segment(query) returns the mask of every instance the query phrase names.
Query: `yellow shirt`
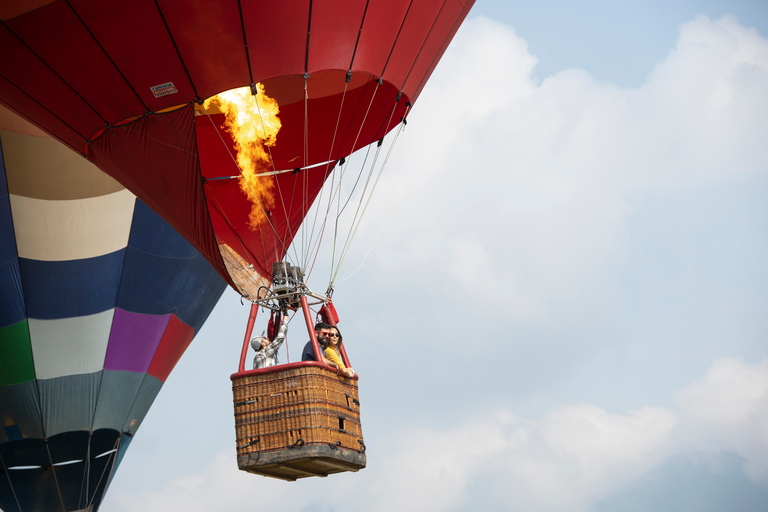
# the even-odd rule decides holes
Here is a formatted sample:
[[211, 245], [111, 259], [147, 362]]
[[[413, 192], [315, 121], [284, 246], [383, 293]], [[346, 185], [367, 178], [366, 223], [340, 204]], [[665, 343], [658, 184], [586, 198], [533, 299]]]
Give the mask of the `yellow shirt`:
[[346, 368], [338, 352], [333, 348], [329, 346], [325, 349], [324, 354], [325, 352], [325, 357], [333, 362], [338, 366], [339, 370]]

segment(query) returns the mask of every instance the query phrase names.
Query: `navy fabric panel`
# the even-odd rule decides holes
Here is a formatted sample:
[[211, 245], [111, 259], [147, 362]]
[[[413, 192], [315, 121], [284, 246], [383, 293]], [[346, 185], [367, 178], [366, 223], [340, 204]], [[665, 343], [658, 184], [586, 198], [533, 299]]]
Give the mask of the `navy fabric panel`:
[[[9, 470], [6, 475], [0, 474], [0, 507], [7, 511], [18, 510], [13, 491], [21, 504], [21, 510], [61, 510], [56, 484], [53, 480], [54, 471], [66, 510], [81, 510], [92, 504], [96, 510], [114, 473], [112, 465], [123, 457], [119, 451], [95, 458], [100, 454], [116, 448], [120, 433], [105, 429], [92, 433], [85, 431], [64, 433], [51, 437], [48, 441], [48, 447], [43, 439], [29, 439], [0, 445], [0, 452], [7, 467], [30, 466], [42, 466], [38, 469]], [[55, 465], [68, 461], [79, 461], [71, 464]], [[51, 460], [54, 465], [51, 469]], [[9, 478], [13, 488], [9, 484]]]
[[162, 315], [171, 313], [186, 282], [189, 270], [194, 262], [194, 258], [179, 259], [153, 255], [128, 246], [126, 256], [117, 304], [120, 308], [130, 312], [157, 315]]
[[88, 458], [88, 449], [90, 442], [90, 431], [71, 431], [58, 434], [49, 438], [48, 442], [51, 460], [54, 464], [76, 460], [84, 460]]
[[134, 213], [128, 246], [152, 255], [183, 259], [192, 258], [198, 254], [194, 247], [158, 215], [137, 198]]
[[127, 433], [133, 436], [135, 434], [164, 383], [155, 377], [146, 374], [141, 384], [139, 391], [128, 415], [122, 430]]
[[56, 319], [90, 315], [108, 310], [115, 307], [125, 254], [125, 248], [106, 255], [78, 260], [60, 261], [41, 261], [19, 258], [21, 275], [25, 294], [28, 318], [40, 319]]
[[[26, 315], [24, 299], [22, 290], [19, 265], [19, 261], [16, 257], [3, 263], [0, 263], [0, 328], [9, 326], [25, 319]], [[0, 244], [4, 243], [4, 239], [0, 238]]]
[[138, 393], [145, 374], [126, 371], [116, 371], [104, 370], [96, 406], [96, 411], [93, 426], [94, 430], [107, 428], [121, 430], [129, 414], [135, 398]]
[[85, 509], [87, 505], [92, 505], [92, 510], [97, 511], [110, 482], [111, 478], [114, 478], [114, 471], [112, 467], [115, 462], [117, 452], [112, 454], [90, 461], [88, 469], [88, 480], [83, 482], [82, 495], [82, 499], [79, 509]]
[[16, 244], [9, 199], [7, 189], [5, 172], [1, 148], [0, 150], [0, 327], [4, 327], [15, 323], [25, 318], [25, 310], [19, 270]]
[[228, 285], [208, 262], [204, 257], [198, 256], [195, 260], [190, 272], [188, 279], [177, 304], [175, 313], [178, 318], [195, 329], [196, 335]]
[[91, 440], [91, 454], [90, 456], [91, 460], [104, 453], [117, 448], [117, 441], [120, 436], [121, 438], [121, 433], [112, 429], [99, 429], [94, 431]]
[[[61, 498], [67, 511], [73, 511], [82, 510], [81, 495], [81, 490], [84, 485], [84, 478], [87, 461], [77, 463], [53, 467], [58, 481], [58, 485], [61, 490]], [[54, 510], [62, 510], [59, 504], [59, 508]], [[56, 493], [53, 497], [57, 498]]]
[[46, 435], [50, 437], [63, 432], [78, 430], [90, 431], [96, 406], [96, 400], [101, 379], [102, 371], [89, 374], [82, 374], [72, 375], [50, 379], [38, 379], [41, 407]]
[[2, 137], [0, 134], [0, 197], [7, 193], [7, 181], [5, 169], [3, 149], [3, 144]]
[[[44, 438], [43, 426], [40, 412], [38, 408], [38, 393], [35, 381], [31, 381], [0, 388], [0, 410], [4, 426], [10, 426], [17, 425], [23, 438]], [[4, 443], [10, 440], [8, 434], [5, 429], [0, 429], [0, 443]]]
[[[0, 506], [7, 512], [48, 511], [60, 511], [61, 507], [53, 472], [49, 469], [37, 468], [39, 469], [13, 470], [7, 472], [7, 478], [0, 478]], [[21, 509], [17, 506], [16, 497], [21, 505]], [[77, 510], [72, 508], [66, 510]]]
[[0, 242], [0, 262], [4, 262], [17, 257], [16, 243], [12, 219], [9, 197], [5, 183], [5, 174], [3, 169], [0, 173], [0, 179], [3, 183], [0, 183]]
[[19, 440], [8, 443], [0, 444], [0, 454], [6, 467], [11, 468], [21, 466], [50, 466], [50, 461], [44, 439], [39, 438], [37, 439], [27, 439]]

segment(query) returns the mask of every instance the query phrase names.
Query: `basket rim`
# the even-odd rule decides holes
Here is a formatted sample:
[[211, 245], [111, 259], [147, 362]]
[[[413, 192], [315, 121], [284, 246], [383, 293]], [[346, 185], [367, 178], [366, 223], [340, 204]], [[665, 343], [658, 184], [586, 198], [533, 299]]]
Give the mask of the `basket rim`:
[[[337, 370], [329, 365], [316, 361], [302, 361], [300, 362], [288, 363], [260, 369], [253, 369], [235, 373], [230, 376], [230, 380], [233, 381], [244, 377], [282, 372], [282, 371], [308, 367], [316, 367], [331, 373], [335, 376], [337, 375]], [[354, 376], [348, 379], [354, 380], [358, 380], [358, 376], [356, 373]], [[339, 378], [347, 379], [347, 377], [341, 377]]]

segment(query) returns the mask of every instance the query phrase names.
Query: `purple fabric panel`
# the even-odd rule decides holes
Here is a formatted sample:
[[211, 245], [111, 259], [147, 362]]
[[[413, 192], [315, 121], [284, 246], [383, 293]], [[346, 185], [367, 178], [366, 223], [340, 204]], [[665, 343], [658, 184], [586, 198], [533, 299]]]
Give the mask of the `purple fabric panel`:
[[141, 372], [146, 372], [170, 319], [171, 314], [163, 315], [154, 315], [135, 313], [116, 308], [109, 341], [104, 368], [110, 370]]

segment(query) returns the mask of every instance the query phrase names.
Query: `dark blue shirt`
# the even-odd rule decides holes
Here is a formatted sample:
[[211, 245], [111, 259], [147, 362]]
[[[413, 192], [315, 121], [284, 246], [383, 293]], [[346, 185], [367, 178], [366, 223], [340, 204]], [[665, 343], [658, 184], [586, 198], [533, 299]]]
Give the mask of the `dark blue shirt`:
[[[302, 357], [301, 361], [316, 361], [315, 355], [311, 341], [308, 341], [303, 350]], [[319, 344], [321, 350], [325, 350], [322, 344]]]

